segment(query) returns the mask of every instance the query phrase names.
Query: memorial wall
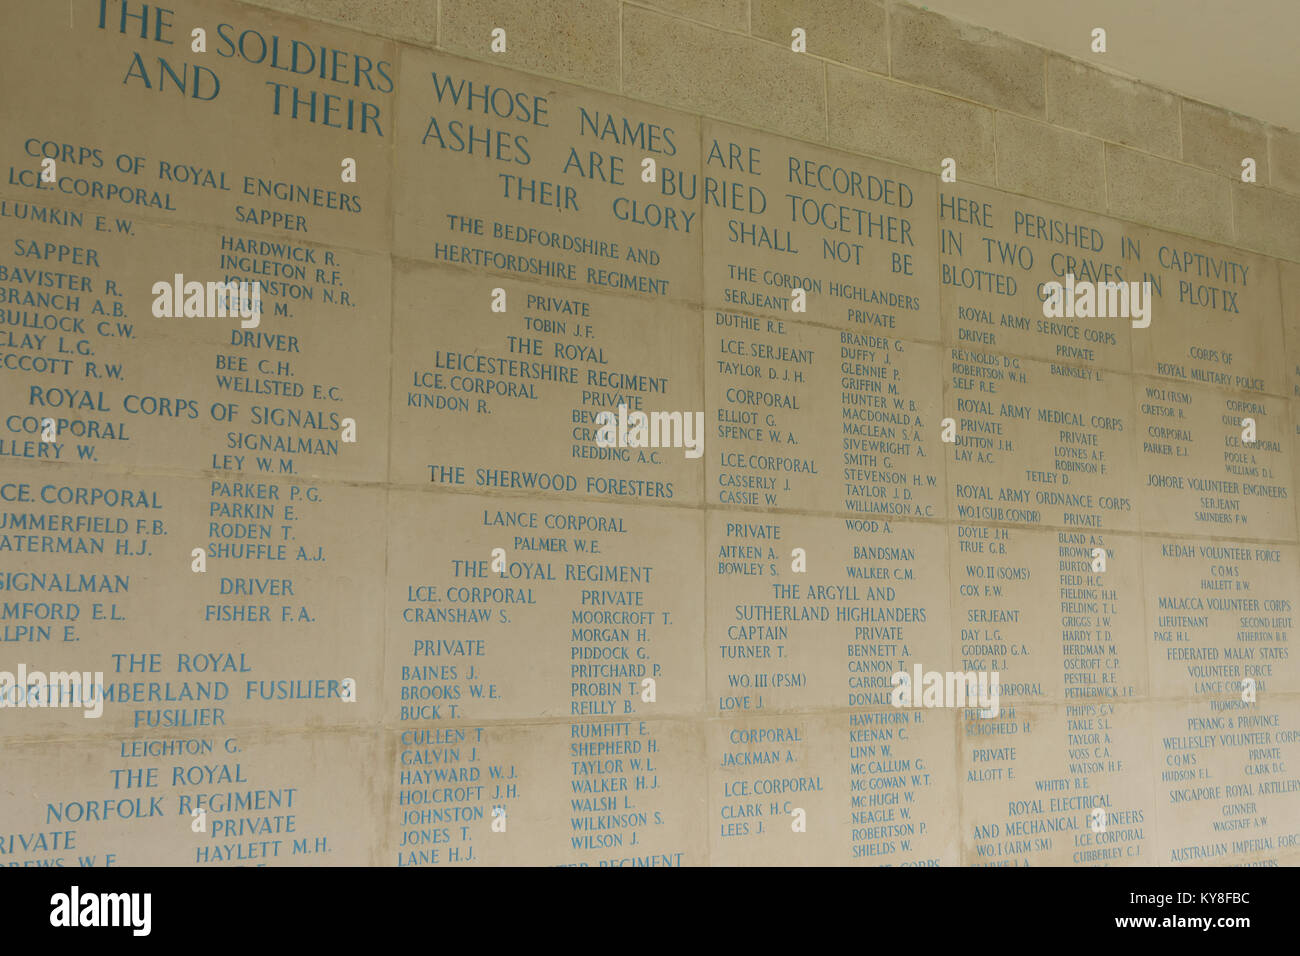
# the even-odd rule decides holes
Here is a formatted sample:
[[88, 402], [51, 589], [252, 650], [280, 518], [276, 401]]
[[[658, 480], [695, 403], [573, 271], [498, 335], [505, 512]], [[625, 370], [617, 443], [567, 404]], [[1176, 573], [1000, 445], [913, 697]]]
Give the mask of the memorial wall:
[[[899, 3], [445, 1], [413, 3], [5, 0], [0, 38], [0, 664], [0, 863], [11, 865], [1288, 865], [1300, 863], [1300, 668], [1289, 656], [1300, 587], [1294, 466], [1300, 438], [1300, 137], [1069, 58]], [[1048, 282], [1145, 287], [1147, 316], [1047, 313]], [[929, 672], [987, 677], [963, 702], [930, 690]], [[642, 417], [668, 441], [638, 439]]]

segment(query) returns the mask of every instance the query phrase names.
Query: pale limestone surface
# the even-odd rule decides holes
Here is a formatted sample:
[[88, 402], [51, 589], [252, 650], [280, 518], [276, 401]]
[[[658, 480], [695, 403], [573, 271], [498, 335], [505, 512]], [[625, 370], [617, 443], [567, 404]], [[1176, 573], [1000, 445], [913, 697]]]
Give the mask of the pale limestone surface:
[[1182, 160], [1224, 174], [1239, 176], [1243, 159], [1252, 158], [1256, 161], [1258, 182], [1268, 182], [1268, 141], [1266, 129], [1258, 122], [1194, 100], [1182, 99], [1181, 104], [1182, 130]]
[[1048, 121], [1157, 154], [1178, 157], [1180, 150], [1179, 101], [1177, 97], [1061, 57], [1049, 56], [1047, 64]]
[[638, 5], [656, 8], [681, 17], [702, 21], [717, 26], [744, 32], [748, 32], [751, 15], [751, 0], [645, 0]]
[[1232, 232], [1230, 181], [1195, 168], [1115, 145], [1106, 144], [1106, 165], [1109, 189], [1108, 209], [1113, 214], [1122, 209], [1128, 217], [1173, 231], [1208, 237], [1222, 242], [1230, 239]]
[[837, 62], [878, 73], [888, 73], [888, 46], [886, 30], [886, 4], [876, 0], [753, 0], [751, 18], [752, 34], [790, 48], [794, 28], [804, 29], [809, 50]]
[[[479, 59], [502, 63], [565, 79], [581, 79], [601, 88], [617, 89], [619, 81], [619, 49], [613, 39], [619, 28], [620, 7], [616, 0], [534, 0], [525, 4], [506, 0], [440, 0], [440, 46]], [[505, 30], [507, 43], [505, 53], [494, 53], [491, 48], [493, 30]]]
[[633, 96], [742, 123], [767, 126], [801, 138], [821, 139], [825, 132], [824, 66], [819, 62], [765, 42], [655, 13], [629, 5], [623, 10], [623, 92]]
[[1042, 51], [1027, 44], [987, 30], [950, 20], [938, 14], [900, 3], [890, 7], [891, 73], [895, 77], [998, 108], [1043, 118], [1045, 107], [1045, 87]]
[[993, 184], [995, 180], [994, 139], [994, 113], [988, 108], [947, 97], [906, 84], [830, 65], [826, 74], [831, 105], [829, 141], [837, 147], [866, 152], [924, 169], [939, 169], [945, 159], [954, 159], [960, 180]]
[[1292, 131], [1269, 128], [1268, 135], [1271, 177], [1271, 185], [1294, 192], [1300, 191], [1300, 164], [1296, 161], [1300, 154], [1300, 135]]
[[998, 185], [1013, 192], [1038, 196], [1056, 202], [1095, 211], [1106, 211], [1107, 183], [1104, 148], [1100, 141], [1065, 129], [1044, 124], [1005, 112], [997, 112], [996, 119]]
[[1300, 203], [1295, 196], [1279, 193], [1251, 192], [1246, 184], [1234, 184], [1232, 188], [1233, 216], [1238, 242], [1243, 246], [1273, 255], [1295, 258], [1300, 253]]

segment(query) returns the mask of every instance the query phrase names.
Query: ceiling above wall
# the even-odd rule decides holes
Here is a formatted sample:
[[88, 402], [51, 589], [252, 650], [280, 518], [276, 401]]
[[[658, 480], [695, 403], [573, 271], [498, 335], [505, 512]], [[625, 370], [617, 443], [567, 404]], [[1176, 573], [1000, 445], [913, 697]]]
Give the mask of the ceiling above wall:
[[[1293, 130], [1300, 130], [1300, 0], [963, 0], [925, 0], [926, 8], [1127, 74], [1131, 77]], [[1098, 55], [1090, 51], [1092, 28], [1101, 26], [1107, 30], [1108, 53]]]

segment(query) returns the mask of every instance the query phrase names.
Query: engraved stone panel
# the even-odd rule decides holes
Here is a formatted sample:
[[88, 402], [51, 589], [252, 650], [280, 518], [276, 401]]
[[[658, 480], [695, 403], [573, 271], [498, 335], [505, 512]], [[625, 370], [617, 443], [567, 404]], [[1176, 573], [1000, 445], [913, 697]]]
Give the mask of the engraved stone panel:
[[[8, 414], [0, 426], [3, 453], [17, 457], [135, 467], [379, 481], [387, 476], [388, 413], [382, 392], [373, 386], [388, 376], [389, 260], [380, 255], [295, 241], [269, 242], [225, 232], [134, 221], [128, 236], [85, 236], [86, 272], [66, 273], [68, 292], [41, 293], [40, 269], [14, 279], [0, 340], [16, 366], [0, 380], [0, 400]], [[256, 322], [224, 309], [225, 314], [157, 316], [155, 306], [160, 296], [182, 308], [188, 284], [237, 282], [272, 266], [285, 280], [271, 280], [260, 294], [262, 313]], [[19, 248], [67, 247], [68, 229], [28, 224], [13, 240]], [[357, 425], [356, 443], [342, 442], [343, 422], [350, 417]], [[55, 421], [55, 442], [40, 442], [45, 419]]]
[[1043, 315], [1044, 283], [1075, 281], [1118, 282], [1137, 278], [1123, 260], [1125, 228], [1116, 221], [968, 184], [958, 187], [943, 185], [938, 196], [941, 296], [945, 340], [970, 348], [988, 348], [1061, 364], [1063, 371], [1087, 382], [1094, 367], [1127, 373], [1131, 367], [1129, 323], [1122, 319]]
[[1088, 705], [1015, 705], [998, 718], [1007, 729], [989, 731], [989, 722], [974, 720], [964, 723], [962, 832], [968, 862], [993, 866], [1154, 865], [1157, 849], [1149, 758], [1147, 715], [1141, 705], [1129, 701]]
[[[73, 6], [67, 23], [42, 0], [17, 0], [6, 9], [6, 29], [0, 39], [0, 86], [27, 90], [33, 77], [47, 77], [51, 49], [69, 49], [85, 82], [43, 82], [39, 95], [4, 98], [4, 196], [16, 202], [78, 206], [96, 231], [130, 235], [134, 218], [211, 225], [240, 232], [376, 249], [388, 246], [390, 196], [389, 145], [395, 129], [397, 47], [389, 41], [220, 0], [202, 4], [178, 3], [175, 11], [153, 5], [145, 13], [116, 3]], [[200, 24], [208, 31], [207, 54], [191, 54], [189, 32]], [[355, 158], [359, 172], [355, 185], [340, 181], [342, 157]], [[41, 181], [41, 159], [55, 158], [57, 181]]]
[[[701, 503], [702, 456], [713, 444], [697, 432], [696, 412], [701, 408], [700, 313], [677, 303], [622, 298], [515, 280], [498, 279], [515, 310], [505, 315], [491, 313], [484, 283], [470, 274], [401, 261], [397, 267], [394, 335], [394, 482], [454, 489], [548, 493], [566, 496], [629, 498], [646, 502], [697, 505]], [[598, 445], [602, 412], [618, 417], [620, 405], [628, 412], [675, 411], [674, 433], [701, 442], [693, 456], [684, 448], [611, 448]]]
[[1136, 529], [1138, 509], [1130, 494], [1136, 475], [1132, 443], [1131, 382], [1129, 376], [1092, 370], [1088, 379], [1079, 379], [1071, 368], [982, 350], [957, 347], [946, 350], [946, 417], [952, 418], [956, 429], [947, 464], [951, 515], [963, 519], [1092, 528]]
[[[6, 770], [27, 785], [0, 792], [0, 812], [29, 842], [5, 849], [4, 864], [22, 866], [375, 866], [380, 827], [368, 809], [375, 803], [379, 748], [374, 733], [265, 730], [235, 733], [218, 728], [187, 736], [182, 744], [164, 736], [82, 738], [5, 742]], [[357, 773], [339, 774], [339, 767], [356, 767]]]
[[[1287, 401], [1262, 396], [1238, 395], [1193, 385], [1173, 385], [1159, 379], [1135, 378], [1139, 399], [1137, 416], [1142, 474], [1141, 512], [1146, 530], [1186, 533], [1220, 534], [1263, 539], [1294, 539], [1296, 515], [1290, 499], [1292, 461], [1281, 440], [1289, 434]], [[1258, 438], [1253, 444], [1242, 444], [1242, 418], [1255, 418]]]
[[[394, 161], [396, 178], [407, 194], [393, 209], [394, 252], [404, 257], [487, 270], [521, 279], [541, 279], [661, 299], [698, 302], [702, 219], [697, 184], [699, 173], [699, 122], [695, 117], [406, 47], [402, 50], [402, 122]], [[642, 177], [646, 158], [658, 165], [657, 180], [647, 183]]]
[[[465, 496], [402, 491], [390, 494], [389, 621], [390, 670], [385, 695], [390, 722], [418, 726], [443, 721], [593, 716], [628, 719], [701, 713], [705, 677], [699, 662], [704, 637], [693, 624], [702, 613], [703, 593], [698, 565], [704, 546], [700, 512], [547, 501], [543, 499]], [[670, 528], [653, 550], [646, 548], [650, 528]], [[655, 701], [645, 701], [645, 679], [655, 680]]]
[[943, 467], [933, 441], [939, 418], [938, 347], [868, 330], [836, 330], [795, 321], [718, 310], [706, 316], [706, 381], [712, 410], [705, 427], [713, 453], [705, 454], [708, 498], [710, 504], [776, 507], [903, 517], [943, 517]]
[[710, 121], [704, 122], [701, 191], [706, 232], [714, 238], [703, 247], [706, 306], [764, 316], [800, 317], [791, 313], [792, 288], [803, 288], [807, 295], [806, 319], [835, 327], [928, 340], [938, 339], [938, 314], [933, 282], [937, 243], [934, 219], [934, 179], [912, 170]]
[[398, 739], [385, 862], [401, 866], [470, 864], [552, 866], [702, 866], [705, 842], [703, 727], [693, 722], [621, 717], [604, 721], [471, 725], [450, 723], [402, 730]]

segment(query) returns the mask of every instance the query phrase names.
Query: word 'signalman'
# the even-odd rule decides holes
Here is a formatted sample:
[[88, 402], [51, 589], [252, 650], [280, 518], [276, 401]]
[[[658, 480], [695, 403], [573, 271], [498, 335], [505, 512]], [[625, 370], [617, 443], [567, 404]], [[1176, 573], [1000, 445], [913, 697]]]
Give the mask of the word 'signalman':
[[600, 447], [658, 448], [665, 447], [685, 448], [685, 457], [692, 459], [699, 458], [703, 455], [704, 431], [704, 412], [656, 412], [629, 411], [627, 405], [619, 404], [617, 417], [612, 411], [599, 412], [595, 422], [600, 426], [596, 435], [596, 444]]
[[1148, 328], [1151, 318], [1151, 282], [1075, 282], [1073, 274], [1066, 274], [1064, 284], [1054, 281], [1043, 284], [1043, 316], [1051, 318], [1100, 318], [1113, 317], [1134, 319], [1130, 324], [1135, 328]]

